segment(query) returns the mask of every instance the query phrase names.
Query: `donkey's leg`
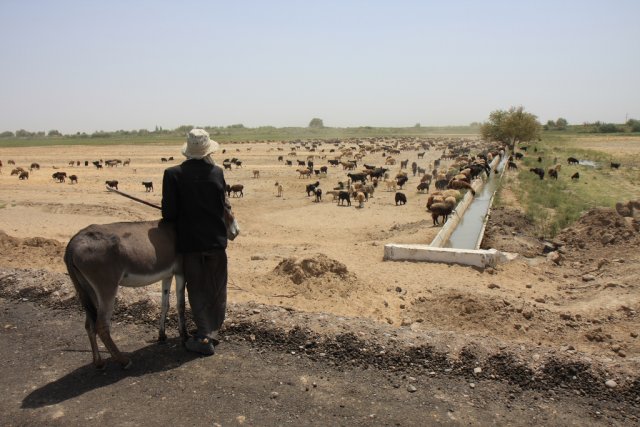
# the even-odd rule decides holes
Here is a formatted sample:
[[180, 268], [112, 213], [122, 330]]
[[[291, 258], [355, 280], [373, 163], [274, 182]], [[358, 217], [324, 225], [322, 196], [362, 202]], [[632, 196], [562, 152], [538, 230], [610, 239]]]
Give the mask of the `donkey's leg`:
[[184, 275], [180, 274], [175, 274], [176, 290], [177, 303], [178, 319], [178, 324], [180, 336], [184, 343], [188, 338], [188, 334], [186, 326], [185, 315], [185, 280]]
[[123, 355], [119, 350], [113, 340], [110, 334], [110, 328], [111, 316], [113, 312], [117, 287], [110, 289], [106, 289], [99, 297], [99, 301], [96, 322], [96, 331], [101, 340], [112, 356], [125, 370], [131, 366], [131, 360]]
[[162, 280], [162, 294], [161, 311], [159, 329], [159, 333], [158, 340], [162, 342], [166, 341], [167, 338], [166, 333], [166, 322], [167, 314], [169, 309], [169, 305], [171, 282], [171, 277]]
[[95, 324], [91, 317], [87, 312], [85, 323], [85, 328], [87, 332], [91, 346], [94, 366], [98, 369], [104, 369], [105, 364], [100, 355], [98, 346], [97, 342]]

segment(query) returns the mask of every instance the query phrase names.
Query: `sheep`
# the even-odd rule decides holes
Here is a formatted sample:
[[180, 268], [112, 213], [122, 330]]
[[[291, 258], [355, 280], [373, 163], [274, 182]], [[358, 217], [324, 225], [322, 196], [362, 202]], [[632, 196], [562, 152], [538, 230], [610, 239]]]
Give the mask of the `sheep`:
[[396, 206], [401, 205], [405, 205], [407, 201], [406, 195], [404, 193], [400, 192], [396, 192], [395, 195], [395, 204]]
[[224, 171], [225, 170], [231, 170], [232, 168], [232, 163], [225, 159], [223, 162]]
[[403, 186], [408, 180], [408, 177], [406, 176], [401, 176], [397, 178], [397, 185], [401, 190]]
[[435, 203], [439, 203], [444, 202], [444, 198], [442, 194], [442, 193], [437, 192], [430, 195], [427, 200], [426, 206], [427, 210], [430, 210], [431, 206]]
[[306, 185], [306, 189], [307, 197], [314, 193], [317, 186], [318, 187], [320, 185], [319, 181], [314, 182], [316, 183]]
[[322, 189], [318, 188], [315, 188], [314, 191], [315, 198], [315, 202], [320, 203], [322, 199]]
[[447, 188], [454, 189], [468, 189], [474, 197], [476, 195], [475, 191], [470, 184], [464, 181], [453, 179], [448, 183]]
[[621, 163], [619, 163], [611, 162], [610, 165], [611, 168], [614, 169], [618, 169], [621, 165]]
[[417, 170], [417, 174], [420, 175], [424, 175], [426, 172], [425, 168], [418, 167]]
[[567, 160], [568, 164], [571, 165], [575, 165], [579, 164], [579, 160], [573, 157], [569, 157]]
[[455, 189], [448, 189], [441, 192], [442, 197], [446, 199], [447, 198], [452, 197], [457, 200], [461, 195], [460, 191]]
[[276, 190], [277, 192], [276, 197], [282, 197], [283, 195], [283, 186], [277, 182], [275, 184]]
[[420, 180], [420, 182], [428, 182], [430, 184], [432, 180], [432, 176], [431, 174], [423, 173], [423, 175]]
[[408, 167], [408, 163], [409, 159], [404, 160], [400, 161], [400, 169], [406, 169]]
[[[125, 160], [123, 163], [123, 167], [125, 166], [129, 166], [131, 162], [131, 160], [129, 159]], [[78, 165], [79, 167], [79, 164]]]
[[144, 182], [143, 180], [142, 185], [146, 186], [145, 187], [145, 191], [148, 192], [153, 192], [154, 190], [153, 186], [153, 182], [149, 181], [150, 182]]
[[424, 158], [424, 156], [426, 152], [424, 151], [422, 152], [417, 153], [418, 160], [419, 159]]
[[530, 168], [529, 171], [534, 173], [539, 176], [540, 180], [543, 180], [545, 173], [545, 172], [543, 169], [539, 168]]
[[330, 190], [325, 193], [328, 196], [332, 196], [332, 201], [336, 201], [338, 199], [339, 191], [335, 190]]
[[66, 172], [59, 171], [52, 174], [52, 178], [60, 183], [64, 183], [67, 176]]
[[416, 162], [412, 162], [412, 163], [411, 167], [413, 176], [415, 176], [417, 172], [418, 167]]
[[518, 168], [517, 164], [513, 161], [508, 161], [507, 168], [508, 166], [508, 170], [513, 170], [511, 169], [517, 170]]
[[238, 184], [232, 185], [227, 184], [226, 187], [226, 191], [228, 195], [228, 197], [231, 197], [231, 193], [233, 192], [233, 196], [236, 197], [243, 197], [243, 190], [244, 186], [242, 184]]
[[571, 177], [571, 180], [579, 180], [580, 177], [579, 172], [574, 173]]
[[423, 192], [425, 189], [428, 194], [429, 190], [430, 182], [420, 182], [422, 183], [418, 184], [417, 189], [418, 192]]
[[8, 159], [8, 164], [11, 165], [15, 165], [15, 161], [10, 159], [9, 161]]
[[27, 171], [23, 171], [21, 172], [20, 172], [19, 176], [18, 176], [20, 180], [28, 180], [29, 176], [29, 172]]
[[11, 176], [15, 175], [19, 175], [22, 171], [17, 168], [14, 168], [11, 172]]
[[104, 182], [106, 183], [106, 185], [110, 188], [115, 188], [113, 189], [118, 190], [118, 181], [116, 180], [108, 180]]
[[441, 215], [443, 218], [443, 223], [446, 222], [450, 214], [452, 213], [455, 206], [455, 198], [448, 198], [441, 202], [432, 204], [430, 209], [434, 227], [435, 226], [439, 225], [438, 219]]
[[386, 183], [387, 191], [396, 191], [396, 181], [383, 181]]
[[341, 206], [343, 205], [343, 201], [345, 201], [347, 202], [347, 206], [351, 206], [351, 204], [350, 195], [348, 191], [339, 191], [338, 196], [338, 205]]
[[435, 186], [437, 190], [442, 190], [446, 189], [449, 182], [450, 181], [445, 178], [441, 179], [437, 179], [435, 183]]
[[32, 163], [31, 162], [30, 169], [32, 172], [35, 168], [35, 170], [39, 170], [40, 169], [40, 165], [37, 163]]
[[550, 168], [548, 171], [548, 173], [549, 177], [557, 180], [558, 178], [558, 173], [556, 169], [554, 168]]
[[78, 179], [77, 175], [74, 174], [69, 176], [70, 182], [72, 184], [76, 184], [78, 183]]

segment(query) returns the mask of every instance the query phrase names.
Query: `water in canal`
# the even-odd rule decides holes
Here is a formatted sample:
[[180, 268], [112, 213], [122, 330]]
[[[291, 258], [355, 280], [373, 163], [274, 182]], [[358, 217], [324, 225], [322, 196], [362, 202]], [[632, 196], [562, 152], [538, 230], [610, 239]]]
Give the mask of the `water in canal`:
[[459, 223], [444, 246], [448, 248], [469, 249], [477, 249], [483, 228], [484, 221], [490, 207], [491, 202], [500, 180], [500, 177], [506, 164], [507, 156], [504, 156], [501, 160], [496, 169], [497, 173], [492, 172], [482, 188], [476, 195], [464, 214]]

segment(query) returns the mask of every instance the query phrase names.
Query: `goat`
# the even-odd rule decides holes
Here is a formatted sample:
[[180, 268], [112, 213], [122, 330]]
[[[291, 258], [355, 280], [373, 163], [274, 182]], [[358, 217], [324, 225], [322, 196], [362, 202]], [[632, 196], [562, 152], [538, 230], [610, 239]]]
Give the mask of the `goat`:
[[322, 198], [322, 189], [318, 188], [315, 188], [314, 191], [315, 198], [315, 202], [321, 202]]
[[353, 182], [360, 181], [364, 184], [367, 178], [367, 174], [365, 173], [347, 173], [347, 175], [351, 180]]
[[314, 182], [316, 183], [306, 185], [306, 190], [307, 196], [309, 196], [313, 193], [315, 192], [316, 186], [317, 188], [320, 184], [319, 181]]
[[162, 157], [161, 159], [161, 163], [162, 161], [163, 163], [168, 161], [167, 158]]
[[396, 192], [395, 195], [395, 202], [396, 206], [401, 205], [405, 205], [407, 201], [406, 195], [404, 193], [400, 192]]
[[575, 165], [579, 164], [579, 160], [573, 157], [569, 157], [567, 160], [568, 164], [571, 165]]
[[259, 178], [260, 176], [260, 171], [258, 170], [253, 170], [253, 178]]
[[108, 180], [104, 182], [108, 187], [113, 188], [117, 190], [118, 190], [118, 181], [116, 180]]
[[310, 178], [312, 173], [312, 170], [306, 169], [297, 169], [297, 171], [299, 174], [299, 178]]
[[282, 197], [283, 195], [283, 186], [277, 182], [275, 184], [276, 190], [277, 192], [276, 197]]
[[412, 162], [412, 163], [411, 167], [413, 176], [415, 176], [417, 172], [418, 167], [416, 162]]
[[338, 196], [338, 205], [341, 206], [343, 205], [343, 201], [345, 201], [347, 202], [347, 206], [351, 206], [351, 204], [350, 195], [348, 191], [339, 191]]
[[77, 175], [74, 174], [69, 176], [70, 182], [72, 184], [76, 184], [78, 183], [78, 179]]
[[32, 163], [30, 166], [30, 170], [38, 170], [40, 169], [40, 165], [37, 163]]
[[558, 178], [558, 171], [554, 168], [550, 168], [548, 171], [548, 173], [549, 177], [557, 180]]
[[18, 177], [21, 180], [28, 180], [29, 176], [29, 172], [27, 171], [21, 171]]
[[507, 168], [508, 166], [508, 170], [514, 169], [517, 170], [518, 168], [517, 164], [513, 161], [508, 161]]
[[579, 180], [580, 177], [579, 172], [574, 173], [571, 177], [571, 180]]
[[364, 203], [367, 199], [366, 195], [362, 192], [357, 192], [356, 197], [355, 195], [357, 202], [358, 200], [358, 208], [362, 208], [364, 207]]
[[610, 165], [611, 168], [614, 169], [618, 169], [621, 165], [621, 163], [619, 163], [611, 162]]
[[236, 197], [243, 197], [243, 190], [244, 186], [240, 184], [231, 185], [227, 184], [226, 187], [226, 191], [228, 195], [228, 197], [231, 197], [231, 193], [233, 192], [233, 196]]
[[145, 187], [145, 191], [148, 192], [153, 192], [154, 190], [153, 186], [153, 182], [149, 181], [150, 182], [144, 182], [143, 180], [142, 185], [146, 186]]
[[403, 186], [408, 180], [408, 177], [406, 176], [401, 176], [397, 178], [397, 185], [401, 190]]

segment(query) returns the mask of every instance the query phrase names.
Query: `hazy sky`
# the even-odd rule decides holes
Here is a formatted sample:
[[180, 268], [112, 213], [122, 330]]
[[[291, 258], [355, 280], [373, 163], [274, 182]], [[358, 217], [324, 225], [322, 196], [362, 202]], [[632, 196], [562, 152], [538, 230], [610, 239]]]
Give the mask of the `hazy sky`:
[[486, 120], [492, 110], [521, 105], [544, 121], [564, 117], [571, 123], [590, 121], [624, 122], [626, 116], [640, 119], [640, 1], [534, 1], [302, 1], [116, 1], [0, 0], [0, 130], [59, 130], [63, 132], [128, 129], [174, 128], [181, 125], [307, 126], [312, 117], [320, 117], [328, 127], [373, 126], [454, 125]]

